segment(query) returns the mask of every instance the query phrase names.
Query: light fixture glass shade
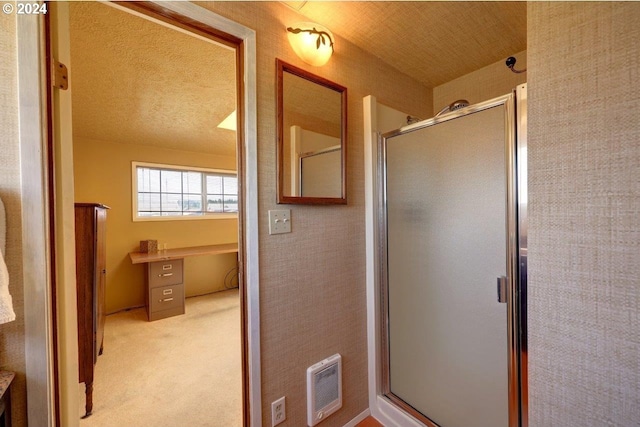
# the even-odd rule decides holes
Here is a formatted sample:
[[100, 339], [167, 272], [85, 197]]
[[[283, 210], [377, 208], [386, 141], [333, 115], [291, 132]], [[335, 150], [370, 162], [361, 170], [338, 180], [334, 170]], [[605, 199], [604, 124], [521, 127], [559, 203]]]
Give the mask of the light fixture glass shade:
[[288, 38], [291, 45], [295, 53], [306, 63], [315, 66], [321, 66], [327, 63], [333, 52], [333, 44], [334, 38], [332, 33], [324, 26], [310, 22], [301, 22], [294, 24], [287, 28]]

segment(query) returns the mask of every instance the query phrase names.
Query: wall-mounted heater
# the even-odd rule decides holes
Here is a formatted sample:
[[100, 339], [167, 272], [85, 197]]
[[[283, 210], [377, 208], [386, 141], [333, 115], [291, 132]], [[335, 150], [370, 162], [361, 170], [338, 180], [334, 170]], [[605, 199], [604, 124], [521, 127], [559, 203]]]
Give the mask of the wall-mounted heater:
[[315, 364], [307, 369], [307, 398], [308, 426], [313, 427], [342, 407], [342, 377], [341, 358], [340, 354], [336, 354]]

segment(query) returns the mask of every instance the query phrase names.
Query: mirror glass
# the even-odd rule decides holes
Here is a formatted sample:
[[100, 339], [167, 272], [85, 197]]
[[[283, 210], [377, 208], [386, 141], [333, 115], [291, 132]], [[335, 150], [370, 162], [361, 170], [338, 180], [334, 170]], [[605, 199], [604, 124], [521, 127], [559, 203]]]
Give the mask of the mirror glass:
[[346, 204], [346, 88], [277, 59], [278, 165], [278, 203], [296, 204]]

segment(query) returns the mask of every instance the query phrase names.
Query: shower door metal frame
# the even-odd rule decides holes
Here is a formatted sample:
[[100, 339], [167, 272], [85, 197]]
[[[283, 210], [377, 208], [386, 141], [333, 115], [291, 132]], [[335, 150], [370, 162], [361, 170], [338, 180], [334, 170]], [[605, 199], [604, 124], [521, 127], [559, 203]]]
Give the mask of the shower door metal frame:
[[380, 191], [378, 192], [379, 244], [381, 327], [381, 395], [428, 427], [442, 427], [392, 393], [390, 389], [390, 359], [388, 294], [389, 290], [387, 263], [387, 188], [386, 149], [387, 139], [422, 129], [492, 108], [503, 106], [505, 118], [506, 212], [506, 266], [508, 287], [507, 292], [508, 402], [508, 427], [528, 427], [527, 358], [526, 290], [527, 278], [527, 184], [526, 163], [527, 149], [526, 126], [526, 83], [514, 89], [512, 93], [463, 108], [447, 114], [429, 119], [378, 136], [378, 161], [377, 178]]

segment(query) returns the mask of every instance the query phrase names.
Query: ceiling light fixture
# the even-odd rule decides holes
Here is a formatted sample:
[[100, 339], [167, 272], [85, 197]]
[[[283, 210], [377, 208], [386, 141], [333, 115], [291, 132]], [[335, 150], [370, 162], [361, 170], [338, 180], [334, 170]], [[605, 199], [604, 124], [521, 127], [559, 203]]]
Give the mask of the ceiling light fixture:
[[295, 53], [306, 63], [315, 66], [321, 66], [327, 63], [333, 53], [334, 49], [333, 35], [325, 26], [310, 22], [301, 22], [287, 28], [289, 41]]

